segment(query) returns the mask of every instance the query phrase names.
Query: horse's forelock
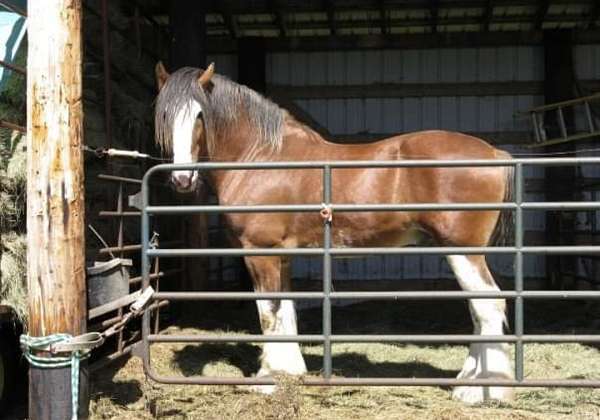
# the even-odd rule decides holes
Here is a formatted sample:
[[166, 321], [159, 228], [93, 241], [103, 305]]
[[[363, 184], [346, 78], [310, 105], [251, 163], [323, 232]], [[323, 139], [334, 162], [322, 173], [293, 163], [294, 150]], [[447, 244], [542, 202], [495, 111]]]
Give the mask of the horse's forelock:
[[172, 137], [174, 122], [177, 115], [183, 108], [188, 107], [192, 100], [198, 101], [198, 97], [202, 93], [197, 81], [200, 70], [195, 68], [185, 67], [173, 73], [168, 79], [158, 95], [155, 106], [155, 141], [163, 153], [171, 154], [173, 149], [173, 141]]

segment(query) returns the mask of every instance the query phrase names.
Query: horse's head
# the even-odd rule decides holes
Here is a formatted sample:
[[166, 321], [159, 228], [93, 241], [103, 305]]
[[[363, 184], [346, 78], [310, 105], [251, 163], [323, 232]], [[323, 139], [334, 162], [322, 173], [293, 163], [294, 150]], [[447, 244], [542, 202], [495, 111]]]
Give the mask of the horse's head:
[[[205, 125], [202, 113], [202, 107], [193, 91], [204, 91], [209, 87], [211, 79], [214, 73], [214, 63], [210, 64], [206, 70], [198, 72], [198, 76], [193, 81], [196, 85], [179, 86], [182, 79], [178, 77], [178, 73], [192, 70], [188, 68], [181, 69], [170, 75], [160, 61], [155, 68], [156, 78], [159, 94], [157, 102], [155, 121], [156, 137], [162, 149], [168, 153], [172, 153], [174, 163], [194, 163], [198, 161], [200, 156], [206, 153]], [[189, 170], [172, 171], [171, 180], [178, 192], [189, 192], [195, 190], [198, 180], [198, 172]]]

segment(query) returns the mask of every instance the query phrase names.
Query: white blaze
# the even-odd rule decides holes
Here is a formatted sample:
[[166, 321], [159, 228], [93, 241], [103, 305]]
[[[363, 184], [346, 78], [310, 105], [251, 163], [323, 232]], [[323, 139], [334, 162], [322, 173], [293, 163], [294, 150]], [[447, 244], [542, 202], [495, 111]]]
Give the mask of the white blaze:
[[[193, 163], [192, 150], [192, 144], [193, 130], [197, 115], [201, 112], [202, 108], [196, 101], [191, 100], [188, 104], [180, 109], [174, 119], [172, 138], [173, 140], [173, 163]], [[186, 171], [173, 171], [172, 177], [181, 179], [186, 176], [190, 182], [194, 171], [184, 170]]]

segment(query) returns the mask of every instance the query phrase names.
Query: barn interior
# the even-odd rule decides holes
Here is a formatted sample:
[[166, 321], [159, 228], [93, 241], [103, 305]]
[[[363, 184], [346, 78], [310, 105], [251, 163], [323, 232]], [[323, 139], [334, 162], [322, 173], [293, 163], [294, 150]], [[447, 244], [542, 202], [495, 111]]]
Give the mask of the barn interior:
[[[128, 197], [138, 193], [142, 176], [150, 166], [169, 159], [154, 146], [153, 104], [156, 94], [154, 67], [161, 60], [171, 72], [186, 66], [205, 68], [213, 62], [217, 72], [261, 93], [333, 142], [347, 143], [371, 142], [399, 133], [437, 129], [469, 133], [519, 157], [558, 156], [596, 156], [600, 122], [600, 4], [593, 0], [254, 0], [248, 1], [84, 0], [83, 4], [85, 153], [87, 230], [86, 255], [88, 265], [113, 258], [132, 259], [128, 281], [132, 292], [140, 286], [140, 212], [129, 205]], [[333, 278], [335, 290], [458, 290], [445, 259], [437, 256], [373, 256], [333, 260]], [[8, 202], [24, 206], [23, 148], [16, 136], [25, 127], [24, 101], [26, 57], [26, 39], [15, 56], [0, 62], [11, 79], [0, 96], [0, 135], [10, 147], [3, 149], [1, 170], [17, 183], [0, 182]], [[251, 284], [241, 258], [230, 257], [153, 259], [151, 280], [160, 290], [249, 290]], [[410, 302], [399, 312], [383, 303], [355, 303], [334, 313], [334, 330], [368, 334], [372, 330], [400, 332], [457, 332], [448, 317], [427, 317], [424, 322], [413, 321], [424, 307], [435, 313], [440, 302]], [[583, 166], [525, 167], [525, 201], [598, 201], [600, 178], [598, 167]], [[598, 255], [528, 255], [524, 260], [525, 288], [551, 290], [598, 289], [600, 262]], [[600, 219], [596, 211], [534, 211], [524, 213], [524, 244], [529, 245], [589, 245], [598, 241]], [[201, 328], [256, 331], [259, 322], [252, 305], [239, 303], [202, 307], [169, 304], [166, 300], [152, 307], [154, 331], [183, 322], [187, 326], [202, 316]], [[161, 247], [230, 247], [218, 215], [179, 218], [159, 217], [153, 226]], [[10, 294], [14, 307], [24, 300], [25, 271], [12, 268], [24, 264], [24, 217], [11, 203], [11, 223], [0, 223], [0, 256], [4, 264], [0, 284], [0, 301]], [[557, 303], [541, 302], [525, 307], [533, 321], [525, 323], [535, 332], [547, 329], [589, 331], [597, 310], [592, 299]], [[129, 355], [140, 336], [136, 326], [116, 335], [91, 367], [98, 372]], [[320, 258], [298, 257], [291, 263], [295, 290], [320, 290], [323, 266]], [[175, 203], [216, 200], [210, 189], [185, 197], [174, 193], [165, 180], [158, 182], [153, 193], [156, 201]], [[491, 267], [502, 289], [513, 288], [513, 257], [492, 255]], [[90, 317], [90, 328], [100, 330], [119, 322], [129, 300], [125, 305], [108, 307]], [[300, 312], [300, 329], [306, 332], [319, 329], [318, 302]], [[370, 318], [372, 311], [409, 318], [410, 322], [391, 321], [382, 328], [371, 321], [359, 327], [352, 323]], [[457, 330], [470, 332], [466, 302], [449, 302], [442, 314], [464, 313]], [[26, 17], [26, 1], [1, 0], [0, 9]], [[109, 148], [149, 154], [149, 159], [109, 156]], [[239, 350], [225, 352], [229, 361], [255, 354], [255, 350]], [[342, 359], [337, 359], [351, 377], [357, 359]], [[431, 374], [426, 368], [402, 369], [405, 375]], [[189, 357], [204, 353], [206, 365], [216, 351], [197, 352], [187, 349]], [[553, 311], [547, 325], [538, 321], [542, 311]], [[8, 289], [7, 276], [17, 279]], [[383, 364], [377, 373], [387, 375]]]

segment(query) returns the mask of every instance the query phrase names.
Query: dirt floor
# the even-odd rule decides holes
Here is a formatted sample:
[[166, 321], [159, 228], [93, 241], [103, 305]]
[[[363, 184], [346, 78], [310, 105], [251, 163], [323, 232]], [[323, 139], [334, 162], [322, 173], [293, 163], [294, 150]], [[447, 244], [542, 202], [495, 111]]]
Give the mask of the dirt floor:
[[[245, 387], [156, 385], [145, 381], [140, 360], [134, 358], [100, 372], [93, 380], [91, 412], [94, 419], [350, 419], [600, 419], [600, 390], [578, 389], [519, 389], [515, 402], [508, 404], [493, 403], [471, 407], [452, 400], [450, 388], [428, 387], [395, 387], [335, 388], [298, 386], [293, 379], [280, 378], [281, 385], [275, 395], [267, 396], [252, 392]], [[462, 365], [467, 352], [466, 346], [423, 346], [388, 344], [342, 344], [333, 346], [333, 367], [336, 375], [351, 377], [454, 377]], [[368, 302], [334, 309], [334, 332], [350, 334], [371, 333], [468, 333], [471, 329], [465, 304], [433, 302], [398, 303]], [[195, 375], [250, 376], [258, 370], [259, 346], [250, 344], [162, 344], [152, 346], [152, 364], [159, 373], [188, 376]], [[525, 373], [527, 378], [600, 378], [600, 355], [597, 348], [578, 344], [539, 345], [525, 345]], [[530, 304], [527, 313], [526, 333], [567, 332], [590, 333], [597, 329], [595, 308], [580, 302], [569, 306], [555, 302]], [[186, 317], [167, 329], [171, 333], [257, 333], [258, 323], [252, 304], [215, 304], [202, 310], [201, 321]], [[299, 315], [301, 333], [319, 333], [320, 308], [302, 310]], [[311, 375], [318, 375], [322, 361], [322, 348], [317, 345], [304, 345], [302, 349]]]

